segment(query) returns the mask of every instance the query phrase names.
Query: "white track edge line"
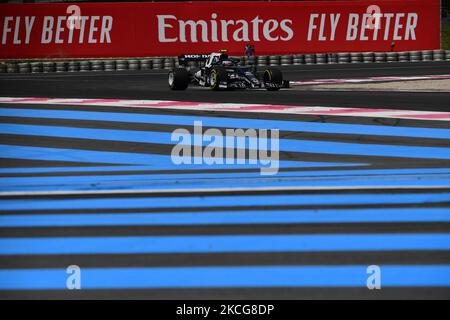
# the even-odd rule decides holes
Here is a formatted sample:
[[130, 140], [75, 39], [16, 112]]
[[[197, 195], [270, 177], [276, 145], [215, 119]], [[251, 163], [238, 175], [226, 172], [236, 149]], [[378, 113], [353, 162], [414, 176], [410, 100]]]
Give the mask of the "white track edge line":
[[362, 185], [360, 186], [345, 186], [327, 187], [323, 186], [313, 187], [299, 187], [295, 186], [289, 187], [268, 187], [246, 188], [218, 188], [212, 189], [208, 188], [178, 189], [156, 189], [116, 190], [94, 190], [72, 191], [26, 191], [22, 192], [18, 191], [6, 192], [0, 192], [0, 197], [23, 196], [37, 196], [76, 195], [89, 195], [132, 194], [140, 194], [145, 193], [149, 194], [172, 193], [210, 193], [231, 192], [272, 191], [294, 191], [325, 190], [352, 190], [369, 189], [378, 190], [409, 189], [439, 189], [450, 188], [450, 185], [432, 186], [415, 185], [411, 186], [399, 185], [395, 186], [368, 186]]

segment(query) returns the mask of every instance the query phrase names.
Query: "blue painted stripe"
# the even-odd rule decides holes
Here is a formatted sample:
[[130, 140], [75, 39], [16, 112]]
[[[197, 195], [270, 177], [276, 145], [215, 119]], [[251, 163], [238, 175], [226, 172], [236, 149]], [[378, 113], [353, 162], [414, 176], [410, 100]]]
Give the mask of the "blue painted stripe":
[[107, 112], [56, 110], [23, 109], [17, 108], [0, 108], [0, 116], [17, 117], [51, 118], [56, 119], [91, 120], [118, 122], [151, 123], [181, 125], [192, 125], [194, 121], [202, 121], [204, 126], [224, 128], [230, 128], [279, 129], [287, 131], [310, 132], [351, 134], [379, 135], [384, 136], [388, 135], [393, 136], [445, 139], [450, 139], [450, 130], [446, 129], [441, 129], [393, 126], [383, 125], [364, 125], [310, 122], [251, 119], [190, 116], [147, 114], [119, 113]]
[[[96, 166], [88, 167], [90, 166], [82, 167], [27, 167], [5, 168], [0, 168], [0, 174], [7, 173], [43, 173], [47, 172], [51, 173], [64, 172], [106, 172], [129, 171], [135, 171], [144, 170], [153, 171], [156, 169], [151, 166], [143, 166], [137, 165], [125, 166], [118, 165], [114, 166]], [[320, 162], [295, 161], [298, 166], [306, 168], [337, 167], [352, 167], [364, 165], [365, 164], [350, 163]], [[437, 168], [435, 169], [410, 169], [416, 171], [410, 171], [413, 173], [450, 173], [450, 168]], [[197, 176], [210, 175], [216, 175], [213, 173], [209, 173], [193, 174], [180, 172], [176, 174], [179, 174]], [[247, 173], [250, 175], [254, 174], [260, 176], [259, 171], [254, 173]], [[231, 168], [223, 168], [225, 172]], [[226, 173], [229, 174], [236, 174], [234, 173]], [[6, 159], [1, 157], [0, 157], [0, 159]], [[409, 168], [404, 170], [410, 170]], [[242, 173], [236, 173], [240, 175]]]
[[333, 251], [388, 251], [411, 250], [450, 250], [450, 234], [362, 234], [338, 235], [321, 234], [317, 235], [249, 235], [197, 236], [156, 236], [126, 237], [75, 237], [53, 238], [0, 238], [0, 255], [50, 255], [73, 254], [148, 254], [171, 253], [215, 253], [238, 252], [310, 252]]
[[[374, 156], [385, 156], [398, 157], [419, 158], [450, 159], [450, 148], [389, 145], [319, 141], [279, 139], [279, 145], [280, 151], [305, 152], [310, 153], [333, 154], [344, 154]], [[16, 134], [44, 136], [88, 139], [120, 141], [146, 143], [155, 143], [173, 145], [177, 143], [171, 141], [171, 133], [163, 132], [149, 132], [126, 130], [118, 130], [96, 129], [64, 127], [8, 124], [2, 124], [0, 127], [0, 134]], [[266, 146], [270, 146], [266, 139], [261, 139], [259, 147], [264, 151]], [[194, 137], [191, 144], [196, 146]], [[209, 143], [204, 142], [199, 145], [206, 145]], [[201, 143], [201, 135], [199, 139]]]
[[[422, 175], [431, 177], [437, 175], [439, 178], [443, 174], [450, 174], [450, 168], [420, 168], [418, 169], [371, 169], [365, 170], [361, 169], [355, 170], [337, 170], [315, 171], [283, 171], [277, 173], [277, 177], [309, 177], [332, 176], [352, 176], [356, 178], [360, 176], [393, 175], [405, 176], [416, 175]], [[0, 174], [30, 173], [30, 175], [36, 173], [54, 173], [77, 172], [81, 174], [89, 172], [108, 172], [145, 170], [152, 171], [156, 171], [153, 167], [149, 166], [97, 166], [93, 167], [44, 167], [22, 168], [0, 168]], [[180, 178], [208, 178], [212, 179], [221, 178], [261, 178], [260, 172], [228, 172], [229, 168], [221, 173], [196, 173], [176, 172], [176, 176]], [[339, 163], [305, 162], [296, 162], [306, 168], [321, 167], [350, 167], [362, 165], [363, 164]], [[155, 179], [173, 178], [174, 174], [155, 174], [150, 175]], [[120, 180], [121, 175], [116, 175]]]
[[91, 163], [129, 164], [141, 164], [158, 167], [161, 162], [171, 165], [170, 157], [158, 155], [138, 154], [119, 152], [112, 152], [96, 151], [71, 149], [36, 147], [7, 145], [0, 145], [0, 154], [2, 158], [10, 158], [36, 160], [63, 161], [71, 161]]
[[9, 191], [84, 190], [114, 190], [118, 188], [125, 190], [140, 189], [152, 190], [192, 189], [200, 188], [207, 189], [250, 187], [324, 187], [370, 187], [374, 186], [393, 187], [450, 187], [450, 174], [434, 175], [391, 175], [387, 177], [379, 176], [344, 176], [339, 178], [326, 176], [310, 177], [285, 177], [276, 175], [272, 177], [235, 177], [224, 174], [220, 177], [202, 177], [192, 178], [176, 177], [172, 174], [159, 178], [152, 175], [89, 176], [71, 177], [29, 177], [0, 178], [0, 191], [4, 192]]
[[58, 210], [71, 209], [122, 209], [145, 208], [178, 208], [222, 206], [226, 207], [241, 206], [254, 206], [263, 205], [267, 206], [308, 205], [312, 206], [317, 205], [357, 205], [370, 204], [375, 205], [380, 204], [401, 204], [440, 203], [450, 201], [450, 193], [412, 193], [410, 194], [312, 194], [277, 195], [225, 196], [198, 196], [176, 197], [117, 198], [81, 199], [55, 200], [31, 199], [9, 200], [0, 200], [0, 208], [2, 211], [25, 210], [50, 210], [54, 209]]
[[[274, 181], [278, 182], [289, 181], [299, 183], [299, 187], [306, 182], [313, 184], [317, 182], [328, 185], [341, 184], [343, 185], [359, 183], [367, 183], [377, 185], [388, 185], [394, 183], [399, 184], [408, 183], [409, 179], [415, 182], [423, 182], [446, 181], [450, 186], [450, 172], [446, 173], [422, 174], [399, 174], [394, 170], [387, 172], [387, 178], [384, 174], [366, 173], [360, 173], [357, 171], [345, 170], [341, 172], [333, 171], [317, 171], [300, 172], [290, 171], [277, 173], [277, 176], [261, 176], [259, 172], [227, 173], [215, 173], [183, 174], [179, 173], [173, 174], [133, 174], [111, 175], [91, 175], [71, 176], [69, 182], [67, 176], [29, 177], [6, 177], [0, 178], [0, 185], [8, 185], [19, 184], [23, 185], [34, 184], [44, 185], [49, 184], [72, 184], [85, 183], [138, 181], [143, 180], [149, 183], [163, 184], [172, 183], [197, 183], [197, 187], [203, 185], [219, 180], [238, 178], [243, 179], [239, 181], [230, 181], [237, 186], [250, 183], [270, 183]], [[226, 181], [220, 181], [220, 183], [226, 183]], [[207, 181], [204, 179], [213, 179]]]
[[[121, 188], [132, 189], [159, 189], [164, 186], [164, 188], [196, 188], [239, 187], [256, 185], [275, 186], [347, 186], [351, 185], [370, 186], [376, 185], [391, 186], [446, 186], [450, 185], [450, 168], [404, 169], [315, 171], [298, 172], [294, 171], [279, 172], [275, 177], [262, 177], [259, 172], [230, 173], [225, 171], [221, 173], [184, 173], [179, 171], [175, 174], [131, 175], [95, 176], [70, 177], [69, 181], [66, 177], [16, 177], [0, 178], [0, 191], [37, 190], [51, 190], [55, 187], [59, 190], [84, 190], [89, 189], [93, 190], [117, 188], [119, 182]], [[71, 172], [71, 168], [16, 168], [5, 168], [5, 173], [24, 172], [37, 172], [41, 169], [45, 172]], [[145, 170], [152, 167], [146, 166], [118, 166], [116, 167], [100, 167], [99, 170], [105, 169], [106, 171], [123, 170]], [[75, 167], [74, 172], [94, 171], [97, 167]], [[319, 166], [327, 166], [327, 163], [306, 163], [300, 163], [306, 167]], [[335, 163], [331, 165], [345, 165]]]
[[324, 223], [367, 223], [388, 222], [392, 223], [399, 222], [450, 222], [450, 208], [445, 207], [441, 208], [406, 208], [384, 209], [329, 209], [307, 210], [275, 210], [253, 211], [234, 211], [230, 212], [224, 211], [209, 213], [142, 213], [110, 214], [45, 214], [23, 215], [0, 215], [0, 228], [17, 227], [72, 227], [95, 226], [142, 226], [146, 225], [150, 226], [171, 225], [177, 226], [190, 225], [221, 225], [244, 224], [292, 224], [301, 223], [305, 224]]
[[[81, 290], [96, 289], [191, 288], [237, 288], [251, 287], [255, 288], [270, 287], [366, 287], [368, 278], [372, 273], [367, 271], [367, 266], [359, 265], [351, 266], [265, 266], [197, 267], [141, 268], [81, 268]], [[415, 287], [430, 286], [446, 287], [450, 286], [450, 265], [445, 265], [381, 265], [380, 287]], [[0, 271], [0, 290], [40, 290], [65, 289], [68, 276], [65, 269], [38, 269], [26, 270], [9, 269]]]
[[[366, 181], [381, 179], [381, 178], [389, 183], [389, 179], [394, 180], [399, 184], [411, 179], [418, 180], [424, 179], [437, 180], [447, 180], [450, 184], [450, 168], [441, 170], [407, 170], [398, 169], [386, 170], [344, 170], [334, 171], [330, 170], [322, 171], [286, 171], [280, 172], [275, 176], [261, 176], [260, 172], [230, 172], [216, 173], [190, 173], [176, 172], [176, 174], [130, 174], [98, 175], [90, 175], [70, 176], [70, 182], [67, 176], [38, 176], [16, 177], [6, 177], [0, 178], [0, 184], [26, 184], [38, 182], [43, 185], [45, 184], [66, 182], [67, 183], [89, 183], [102, 181], [105, 182], [109, 181], [152, 180], [163, 182], [167, 180], [179, 182], [188, 181], [195, 181], [195, 179], [211, 179], [248, 178], [252, 181], [271, 182], [271, 180], [280, 180], [283, 178], [293, 180], [297, 178], [314, 182], [314, 180], [323, 181], [327, 179], [332, 179], [336, 180], [336, 177], [342, 177], [336, 182], [347, 181], [358, 182], [359, 180]], [[305, 164], [305, 167], [312, 167], [313, 165]], [[301, 179], [296, 181], [301, 183]]]

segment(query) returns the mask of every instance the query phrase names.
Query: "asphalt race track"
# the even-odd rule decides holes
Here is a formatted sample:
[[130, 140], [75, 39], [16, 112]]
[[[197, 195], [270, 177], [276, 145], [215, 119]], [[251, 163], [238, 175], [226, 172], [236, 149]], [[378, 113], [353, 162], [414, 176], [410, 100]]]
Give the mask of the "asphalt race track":
[[[433, 93], [410, 93], [400, 92], [394, 93], [362, 92], [358, 93], [338, 92], [303, 92], [283, 91], [274, 95], [268, 92], [224, 92], [212, 92], [208, 90], [188, 90], [184, 92], [173, 92], [167, 89], [167, 71], [151, 71], [119, 72], [46, 74], [6, 74], [0, 75], [0, 96], [8, 96], [76, 98], [112, 98], [135, 99], [152, 99], [186, 101], [201, 101], [251, 103], [263, 103], [295, 105], [321, 105], [341, 107], [369, 107], [420, 110], [446, 110], [450, 104], [450, 98], [448, 94]], [[344, 78], [384, 76], [393, 76], [445, 74], [450, 74], [450, 62], [424, 62], [411, 64], [400, 63], [374, 64], [328, 65], [294, 66], [283, 69], [284, 78], [291, 80]]]
[[[6, 298], [266, 299], [363, 298], [450, 299], [450, 93], [398, 92], [324, 92], [289, 89], [278, 92], [254, 91], [213, 92], [196, 88], [171, 93], [167, 88], [165, 71], [139, 72], [31, 74], [1, 74], [0, 82], [0, 298]], [[279, 172], [275, 175], [260, 175], [260, 165], [245, 164], [209, 165], [205, 164], [175, 165], [169, 157], [175, 144], [170, 134], [181, 127], [193, 133], [194, 121], [201, 121], [204, 129], [215, 128], [224, 133], [226, 128], [280, 129]], [[300, 66], [283, 70], [288, 80], [450, 74], [450, 62]], [[81, 267], [81, 290], [66, 290], [67, 267], [73, 265]], [[367, 289], [367, 266], [378, 265], [381, 271], [381, 290]], [[7, 99], [3, 97], [22, 97], [34, 99]]]

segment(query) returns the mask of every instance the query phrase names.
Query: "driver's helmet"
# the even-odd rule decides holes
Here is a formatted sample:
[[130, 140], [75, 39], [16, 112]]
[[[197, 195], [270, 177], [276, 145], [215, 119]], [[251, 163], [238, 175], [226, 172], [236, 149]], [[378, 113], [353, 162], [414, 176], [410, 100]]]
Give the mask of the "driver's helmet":
[[224, 53], [221, 53], [220, 58], [219, 57], [220, 61], [225, 61], [229, 59], [229, 58], [228, 54]]

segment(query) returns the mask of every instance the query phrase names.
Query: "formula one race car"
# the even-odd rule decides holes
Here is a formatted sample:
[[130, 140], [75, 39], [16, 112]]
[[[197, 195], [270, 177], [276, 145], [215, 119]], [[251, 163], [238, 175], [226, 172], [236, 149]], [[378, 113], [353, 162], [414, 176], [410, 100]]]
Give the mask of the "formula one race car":
[[[230, 89], [246, 89], [265, 88], [270, 91], [276, 91], [283, 87], [289, 87], [289, 81], [284, 81], [280, 70], [272, 68], [265, 69], [262, 73], [258, 73], [255, 66], [239, 66], [240, 59], [229, 57], [224, 49], [222, 51], [208, 55], [200, 54], [182, 55], [178, 57], [180, 68], [170, 70], [168, 78], [169, 87], [173, 90], [185, 90], [189, 84], [205, 87], [209, 87], [213, 90]], [[188, 62], [198, 62], [204, 64], [199, 68], [195, 69], [189, 68]]]

